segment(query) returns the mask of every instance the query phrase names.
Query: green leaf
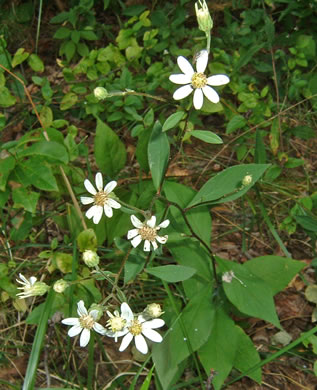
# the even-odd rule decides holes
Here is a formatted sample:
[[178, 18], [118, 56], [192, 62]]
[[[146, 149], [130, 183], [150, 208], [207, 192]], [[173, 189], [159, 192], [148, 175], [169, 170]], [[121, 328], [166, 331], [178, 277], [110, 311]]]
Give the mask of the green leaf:
[[60, 54], [65, 54], [66, 56], [67, 62], [71, 62], [69, 61], [74, 57], [76, 50], [76, 45], [70, 40], [71, 41], [67, 41], [61, 48], [62, 53]]
[[186, 280], [190, 278], [196, 273], [195, 269], [190, 267], [177, 265], [168, 265], [164, 266], [160, 266], [151, 268], [146, 268], [145, 270], [146, 272], [159, 278], [170, 283], [175, 283], [177, 282]]
[[32, 351], [28, 363], [27, 370], [25, 376], [22, 390], [29, 390], [34, 388], [36, 376], [37, 367], [39, 359], [45, 336], [51, 307], [52, 307], [54, 300], [55, 293], [52, 288], [49, 292], [45, 302], [44, 310], [42, 312], [41, 317], [32, 346]]
[[256, 133], [256, 137], [255, 156], [255, 162], [258, 164], [265, 164], [267, 160], [266, 155], [265, 145], [263, 141], [263, 139], [261, 135], [261, 133], [257, 128]]
[[[207, 341], [198, 351], [199, 359], [204, 368], [207, 375], [210, 375], [211, 370], [218, 371], [212, 382], [215, 390], [219, 390], [230, 372], [234, 363], [239, 339], [239, 335], [236, 327], [232, 319], [227, 315], [220, 305], [215, 311], [212, 318], [208, 317], [208, 321], [210, 325], [210, 336]], [[205, 318], [206, 321], [207, 316]]]
[[86, 40], [97, 40], [98, 38], [95, 33], [91, 30], [82, 30], [84, 31], [80, 31], [80, 34], [81, 38], [85, 39]]
[[33, 144], [27, 148], [18, 153], [18, 158], [29, 156], [36, 156], [34, 155], [42, 156], [49, 159], [66, 164], [69, 162], [67, 151], [65, 147], [59, 143], [54, 141], [40, 141]]
[[29, 58], [28, 59], [28, 63], [30, 67], [31, 67], [33, 71], [38, 72], [40, 73], [44, 71], [44, 64], [40, 57], [39, 56], [35, 54], [31, 54]]
[[260, 50], [265, 46], [265, 43], [260, 43], [262, 44], [252, 46], [252, 47], [247, 49], [245, 53], [241, 56], [237, 62], [234, 67], [234, 72], [238, 71], [240, 68], [248, 64], [252, 57]]
[[23, 48], [19, 48], [16, 52], [12, 60], [12, 66], [13, 68], [20, 64], [26, 59], [28, 58], [29, 54], [30, 53], [25, 52], [25, 49]]
[[47, 128], [51, 126], [53, 121], [53, 114], [51, 108], [47, 106], [43, 106], [40, 113], [40, 117], [43, 124], [45, 128]]
[[20, 188], [15, 188], [12, 193], [12, 198], [14, 202], [13, 208], [20, 208], [22, 207], [27, 211], [31, 213], [35, 213], [38, 200], [40, 196], [41, 195], [37, 192], [31, 191], [23, 187], [18, 187]]
[[177, 125], [181, 120], [183, 117], [185, 113], [182, 111], [177, 111], [169, 116], [165, 121], [162, 128], [162, 132], [165, 132], [177, 126]]
[[229, 122], [227, 125], [226, 130], [226, 134], [229, 134], [235, 131], [236, 130], [243, 128], [247, 123], [246, 119], [241, 115], [235, 115]]
[[[207, 181], [187, 207], [191, 207], [200, 203], [211, 203], [215, 204], [234, 200], [245, 194], [263, 174], [270, 164], [242, 164], [236, 166], [230, 167], [219, 173]], [[253, 177], [251, 183], [247, 185], [241, 184], [246, 175]]]
[[97, 238], [94, 230], [92, 229], [86, 229], [79, 234], [77, 238], [77, 242], [79, 250], [82, 252], [86, 250], [91, 250], [96, 251], [97, 247]]
[[229, 282], [223, 281], [224, 292], [231, 303], [241, 312], [252, 317], [260, 318], [271, 323], [280, 329], [281, 329], [275, 308], [271, 286], [262, 279], [252, 273], [246, 268], [244, 266], [228, 260], [221, 259], [217, 257], [217, 263], [222, 273], [223, 278], [225, 272], [233, 272], [234, 276]]
[[135, 152], [137, 160], [140, 165], [141, 168], [146, 172], [150, 171], [149, 170], [148, 148], [148, 146], [149, 140], [151, 136], [151, 133], [148, 128], [148, 130], [144, 131], [141, 132], [138, 138], [137, 146]]
[[54, 176], [50, 167], [46, 165], [44, 160], [40, 156], [36, 156], [30, 158], [26, 161], [19, 163], [14, 172], [21, 183], [25, 180], [29, 183], [42, 190], [49, 191], [58, 191], [58, 187]]
[[151, 379], [153, 374], [154, 368], [155, 367], [154, 364], [148, 373], [140, 389], [141, 390], [148, 390], [151, 383]]
[[217, 135], [214, 133], [210, 131], [200, 130], [194, 130], [189, 132], [188, 133], [188, 134], [203, 141], [207, 143], [214, 144], [222, 144], [223, 142], [221, 138]]
[[125, 147], [123, 143], [119, 138], [116, 133], [113, 132], [110, 127], [103, 122], [98, 118], [97, 121], [96, 133], [94, 145], [95, 145], [94, 152], [97, 164], [100, 170], [109, 176], [113, 177], [125, 166], [126, 158], [126, 151]]
[[149, 165], [152, 176], [153, 183], [155, 188], [159, 189], [163, 179], [168, 163], [169, 156], [170, 152], [170, 147], [167, 136], [166, 134], [162, 132], [162, 127], [159, 121], [156, 121], [152, 130], [152, 133], [148, 145], [148, 153]]
[[263, 280], [270, 286], [273, 295], [284, 289], [298, 272], [305, 267], [305, 263], [288, 258], [277, 256], [271, 255], [263, 256], [252, 259], [244, 263], [244, 268]]
[[134, 280], [139, 273], [143, 270], [146, 260], [145, 258], [141, 257], [140, 256], [135, 250], [132, 250], [124, 266], [124, 284], [126, 284], [129, 282]]
[[65, 27], [60, 27], [55, 33], [53, 37], [53, 38], [58, 39], [62, 39], [69, 38], [71, 34], [72, 31], [69, 29]]
[[9, 175], [12, 170], [14, 169], [15, 165], [15, 158], [11, 156], [10, 156], [3, 159], [0, 159], [0, 191], [5, 191], [8, 178]]
[[317, 219], [310, 216], [295, 216], [296, 222], [300, 224], [303, 228], [309, 231], [317, 233]]
[[150, 127], [154, 122], [154, 112], [153, 108], [151, 108], [144, 117], [143, 122], [144, 122], [144, 126], [146, 127]]
[[77, 103], [78, 99], [78, 97], [75, 93], [71, 92], [67, 92], [69, 93], [65, 94], [61, 101], [60, 106], [60, 108], [62, 111], [67, 110]]
[[[235, 358], [233, 364], [233, 366], [244, 374], [245, 373], [254, 366], [261, 361], [259, 354], [250, 338], [240, 327], [236, 326], [236, 332], [238, 336], [237, 348]], [[257, 368], [256, 370], [252, 371], [246, 375], [260, 384], [262, 378], [261, 372], [261, 368]]]
[[12, 95], [11, 94], [8, 88], [4, 86], [0, 86], [0, 107], [2, 107], [6, 108], [11, 106], [15, 104], [16, 102], [16, 98]]

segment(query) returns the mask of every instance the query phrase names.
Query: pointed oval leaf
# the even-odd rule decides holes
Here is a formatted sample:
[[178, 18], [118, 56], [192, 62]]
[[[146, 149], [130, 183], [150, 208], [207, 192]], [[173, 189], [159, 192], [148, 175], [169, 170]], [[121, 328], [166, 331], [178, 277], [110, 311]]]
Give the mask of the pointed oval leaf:
[[185, 113], [182, 111], [177, 111], [169, 116], [165, 121], [162, 128], [162, 131], [165, 132], [175, 127], [180, 122], [183, 117]]
[[195, 269], [190, 267], [178, 265], [168, 265], [164, 266], [160, 266], [151, 268], [146, 268], [145, 271], [150, 274], [157, 277], [170, 283], [174, 283], [188, 279], [196, 273]]
[[190, 135], [203, 141], [207, 143], [214, 144], [222, 144], [223, 142], [221, 138], [213, 132], [205, 130], [194, 130], [187, 133], [190, 134]]

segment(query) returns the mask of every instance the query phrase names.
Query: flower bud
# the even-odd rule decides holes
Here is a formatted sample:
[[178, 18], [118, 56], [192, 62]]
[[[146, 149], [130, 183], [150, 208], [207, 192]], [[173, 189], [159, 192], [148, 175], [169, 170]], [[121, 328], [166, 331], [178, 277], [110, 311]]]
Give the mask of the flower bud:
[[98, 265], [99, 263], [99, 257], [95, 251], [89, 250], [85, 250], [83, 253], [82, 257], [85, 263], [88, 267], [94, 267]]
[[251, 184], [252, 182], [252, 175], [247, 175], [243, 178], [242, 183], [242, 185], [245, 186], [247, 186]]
[[95, 319], [97, 321], [102, 317], [103, 313], [103, 309], [101, 305], [94, 303], [90, 306], [89, 311], [90, 313], [93, 310], [97, 311], [98, 313]]
[[60, 279], [54, 283], [53, 288], [55, 292], [59, 293], [63, 293], [65, 290], [69, 285], [69, 283], [63, 279]]
[[98, 87], [94, 89], [94, 96], [99, 100], [103, 100], [107, 98], [108, 97], [109, 97], [108, 91], [104, 88], [102, 87]]
[[147, 305], [146, 309], [144, 310], [145, 314], [149, 316], [151, 318], [157, 318], [161, 316], [164, 312], [162, 310], [160, 305], [156, 303], [152, 303], [152, 304]]
[[[198, 25], [200, 30], [206, 32], [204, 33], [209, 33], [213, 26], [213, 22], [209, 12], [208, 7], [205, 0], [197, 0], [199, 1], [195, 3], [195, 8]], [[200, 6], [201, 8], [198, 7]]]

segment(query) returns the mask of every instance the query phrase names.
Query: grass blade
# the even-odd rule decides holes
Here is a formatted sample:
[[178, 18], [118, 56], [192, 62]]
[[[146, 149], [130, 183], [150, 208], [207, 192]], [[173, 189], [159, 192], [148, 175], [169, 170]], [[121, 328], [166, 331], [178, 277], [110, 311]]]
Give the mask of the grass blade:
[[40, 321], [38, 326], [33, 344], [31, 353], [27, 368], [22, 390], [33, 390], [36, 376], [36, 372], [42, 346], [46, 331], [50, 309], [53, 303], [55, 294], [54, 290], [50, 288], [45, 304], [44, 309], [41, 315]]

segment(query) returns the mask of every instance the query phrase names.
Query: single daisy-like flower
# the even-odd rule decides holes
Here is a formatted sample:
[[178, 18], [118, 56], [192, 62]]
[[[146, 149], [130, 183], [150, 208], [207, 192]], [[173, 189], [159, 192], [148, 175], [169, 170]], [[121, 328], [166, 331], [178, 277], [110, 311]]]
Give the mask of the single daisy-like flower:
[[30, 277], [30, 279], [25, 278], [20, 272], [19, 277], [22, 280], [16, 279], [16, 281], [22, 285], [24, 286], [22, 287], [18, 287], [18, 289], [23, 290], [23, 292], [16, 294], [20, 299], [22, 299], [34, 296], [41, 296], [45, 294], [48, 290], [49, 286], [43, 282], [37, 282], [37, 278], [33, 276]]
[[77, 311], [79, 318], [67, 318], [62, 320], [61, 322], [66, 325], [70, 325], [73, 326], [69, 329], [68, 334], [71, 337], [78, 336], [81, 332], [80, 341], [80, 346], [85, 347], [89, 343], [90, 337], [90, 333], [92, 329], [100, 334], [105, 335], [107, 330], [100, 324], [96, 322], [96, 320], [99, 314], [98, 310], [92, 310], [88, 312], [82, 300], [80, 300], [77, 305]]
[[103, 213], [104, 212], [107, 217], [111, 218], [113, 214], [112, 208], [118, 209], [122, 206], [114, 199], [115, 196], [113, 192], [112, 192], [117, 185], [117, 181], [110, 181], [103, 189], [103, 180], [102, 175], [99, 171], [95, 177], [95, 182], [97, 191], [88, 179], [84, 180], [84, 185], [86, 189], [94, 197], [81, 197], [81, 202], [85, 205], [93, 203], [93, 206], [88, 209], [85, 216], [89, 219], [93, 218], [93, 222], [97, 225], [100, 221]]
[[168, 235], [160, 236], [156, 233], [159, 229], [168, 227], [170, 222], [168, 219], [164, 221], [157, 226], [156, 225], [156, 217], [154, 216], [147, 220], [143, 223], [135, 216], [131, 214], [131, 221], [135, 228], [136, 229], [129, 230], [127, 236], [128, 239], [132, 239], [131, 243], [133, 247], [137, 247], [144, 239], [144, 248], [143, 248], [146, 252], [150, 251], [151, 243], [155, 251], [158, 247], [156, 241], [162, 244], [165, 244], [168, 238]]
[[164, 326], [165, 322], [161, 319], [155, 319], [148, 321], [140, 314], [136, 319], [133, 313], [128, 304], [125, 304], [125, 314], [127, 322], [125, 327], [122, 331], [124, 335], [119, 350], [121, 352], [125, 350], [129, 345], [134, 338], [136, 348], [143, 354], [146, 354], [148, 351], [148, 346], [144, 337], [144, 336], [150, 340], [154, 342], [161, 342], [163, 339], [161, 335], [153, 329], [159, 328]]
[[126, 334], [127, 332], [125, 328], [133, 318], [133, 313], [131, 318], [131, 310], [127, 303], [126, 304], [125, 302], [121, 304], [121, 314], [116, 310], [113, 315], [111, 312], [107, 311], [107, 315], [111, 318], [107, 321], [107, 328], [110, 328], [107, 331], [106, 335], [110, 337], [114, 337], [115, 338], [115, 342], [117, 342], [118, 337], [120, 337]]
[[194, 91], [193, 102], [195, 109], [201, 109], [203, 102], [203, 95], [213, 103], [218, 103], [220, 99], [218, 93], [210, 86], [219, 86], [227, 84], [230, 80], [228, 76], [223, 74], [215, 75], [208, 77], [204, 74], [208, 63], [208, 54], [207, 50], [202, 50], [198, 56], [196, 64], [196, 73], [192, 66], [186, 58], [182, 56], [177, 57], [177, 61], [178, 65], [183, 74], [174, 74], [170, 75], [169, 80], [176, 84], [185, 84], [174, 92], [173, 97], [176, 101], [185, 98]]

